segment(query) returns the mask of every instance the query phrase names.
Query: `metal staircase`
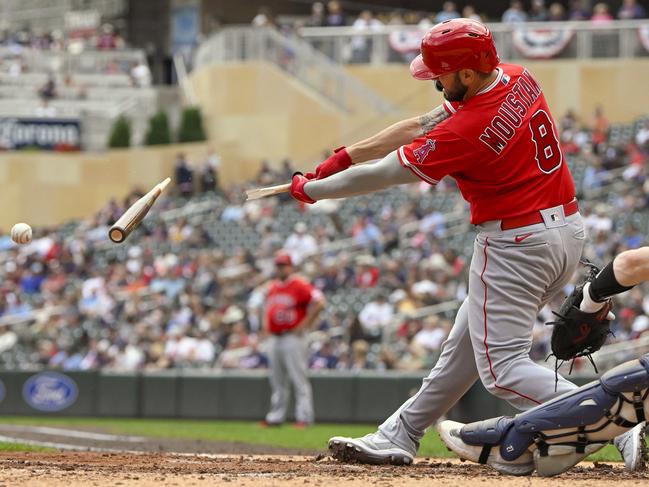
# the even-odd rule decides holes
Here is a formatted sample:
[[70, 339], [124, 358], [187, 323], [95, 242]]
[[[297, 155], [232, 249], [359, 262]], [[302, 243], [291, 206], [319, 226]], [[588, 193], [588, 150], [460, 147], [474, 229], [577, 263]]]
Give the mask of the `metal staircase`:
[[194, 68], [216, 64], [249, 61], [261, 61], [270, 62], [340, 109], [352, 113], [366, 112], [387, 113], [395, 109], [393, 105], [348, 73], [338, 64], [303, 40], [294, 35], [284, 35], [276, 30], [268, 28], [231, 27], [223, 29], [208, 39], [199, 47], [194, 60]]

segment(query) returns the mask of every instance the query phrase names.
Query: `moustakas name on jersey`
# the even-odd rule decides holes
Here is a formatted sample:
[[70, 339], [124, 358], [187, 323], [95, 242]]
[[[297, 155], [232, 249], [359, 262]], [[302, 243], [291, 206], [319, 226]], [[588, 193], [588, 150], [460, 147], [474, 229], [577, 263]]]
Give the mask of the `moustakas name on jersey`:
[[499, 64], [496, 79], [467, 101], [459, 103], [444, 102], [444, 106], [452, 116], [440, 123], [430, 132], [398, 150], [400, 162], [423, 180], [433, 185], [447, 175], [455, 179], [463, 196], [471, 205], [471, 223], [478, 224], [487, 221], [514, 217], [570, 202], [575, 196], [574, 183], [560, 148], [558, 133], [540, 86], [526, 69], [517, 65]]

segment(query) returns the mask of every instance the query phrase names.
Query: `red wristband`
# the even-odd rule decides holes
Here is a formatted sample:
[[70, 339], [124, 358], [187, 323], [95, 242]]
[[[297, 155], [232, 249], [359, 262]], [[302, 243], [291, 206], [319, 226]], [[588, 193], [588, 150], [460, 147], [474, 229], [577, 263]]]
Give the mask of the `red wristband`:
[[345, 146], [342, 146], [334, 150], [334, 154], [317, 166], [315, 173], [316, 179], [323, 179], [346, 169], [352, 165], [351, 158]]

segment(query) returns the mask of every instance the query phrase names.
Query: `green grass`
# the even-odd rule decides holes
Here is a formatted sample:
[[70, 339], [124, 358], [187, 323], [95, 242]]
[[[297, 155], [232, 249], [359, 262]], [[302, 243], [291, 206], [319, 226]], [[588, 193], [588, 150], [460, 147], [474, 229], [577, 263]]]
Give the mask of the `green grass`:
[[57, 451], [54, 449], [45, 447], [30, 445], [19, 443], [0, 442], [0, 452], [22, 452], [27, 451], [40, 452], [44, 452]]
[[[138, 419], [39, 417], [0, 417], [0, 424], [14, 424], [83, 427], [100, 427], [107, 432], [117, 434], [172, 438], [194, 439], [225, 442], [234, 442], [267, 445], [308, 450], [325, 450], [328, 438], [337, 435], [357, 437], [376, 430], [376, 425], [360, 424], [317, 424], [310, 428], [296, 431], [291, 425], [269, 428], [262, 428], [255, 422], [234, 421]], [[419, 452], [420, 457], [446, 458], [456, 456], [446, 449], [435, 430], [431, 429], [422, 440]], [[613, 446], [609, 445], [590, 457], [591, 460], [606, 461], [620, 461], [620, 455]]]

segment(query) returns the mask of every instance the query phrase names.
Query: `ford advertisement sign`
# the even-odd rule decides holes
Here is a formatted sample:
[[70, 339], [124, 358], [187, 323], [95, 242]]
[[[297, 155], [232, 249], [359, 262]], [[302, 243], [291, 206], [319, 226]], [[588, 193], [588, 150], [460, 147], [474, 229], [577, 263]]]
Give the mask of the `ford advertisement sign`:
[[69, 407], [76, 401], [78, 394], [78, 389], [76, 383], [70, 378], [65, 375], [54, 372], [44, 372], [32, 376], [26, 381], [23, 387], [23, 399], [33, 408], [42, 411], [54, 412], [63, 410]]

